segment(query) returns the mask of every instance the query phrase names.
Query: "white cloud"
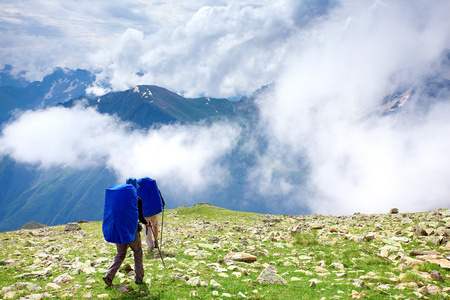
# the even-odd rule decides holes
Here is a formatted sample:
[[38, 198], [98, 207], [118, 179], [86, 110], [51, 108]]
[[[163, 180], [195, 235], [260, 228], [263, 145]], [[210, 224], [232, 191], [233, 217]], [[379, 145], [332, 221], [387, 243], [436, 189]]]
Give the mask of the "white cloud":
[[36, 111], [27, 111], [3, 129], [0, 139], [0, 153], [11, 157], [18, 162], [32, 164], [45, 168], [69, 165], [70, 167], [83, 168], [98, 165], [105, 165], [115, 171], [120, 182], [129, 177], [141, 177], [148, 176], [158, 179], [166, 188], [174, 193], [182, 193], [186, 196], [216, 185], [222, 186], [229, 175], [226, 166], [221, 165], [221, 158], [226, 155], [235, 147], [240, 130], [237, 126], [224, 123], [217, 123], [212, 125], [198, 124], [186, 126], [172, 125], [146, 131], [131, 130], [128, 125], [111, 116], [100, 114], [93, 109], [78, 105], [71, 109], [59, 107]]
[[[340, 214], [358, 211], [367, 212], [386, 212], [394, 206], [404, 211], [432, 210], [445, 205], [450, 195], [448, 185], [445, 181], [450, 175], [448, 152], [450, 148], [448, 136], [450, 128], [448, 95], [443, 95], [445, 102], [437, 105], [427, 114], [420, 118], [416, 115], [426, 113], [411, 108], [410, 115], [398, 115], [393, 117], [361, 119], [362, 113], [379, 106], [384, 96], [394, 92], [395, 88], [403, 85], [411, 86], [426, 78], [433, 61], [437, 59], [445, 48], [450, 48], [450, 24], [443, 11], [450, 9], [449, 4], [444, 1], [435, 6], [416, 1], [410, 2], [377, 2], [372, 6], [343, 6], [324, 23], [315, 27], [298, 52], [290, 57], [289, 67], [277, 83], [275, 93], [263, 102], [262, 109], [271, 147], [256, 169], [254, 177], [264, 179], [260, 186], [270, 186], [290, 199], [283, 204], [294, 209], [306, 203], [312, 212]], [[308, 177], [307, 185], [300, 185], [288, 180], [290, 176], [273, 176], [274, 167], [268, 161], [275, 161], [289, 171], [306, 172]], [[421, 97], [421, 101], [437, 101], [426, 99], [426, 95], [418, 93], [415, 97]], [[293, 165], [297, 159], [298, 168]]]
[[[0, 4], [0, 38], [0, 64], [11, 64], [16, 68], [28, 70], [29, 80], [50, 72], [56, 66], [72, 68], [85, 68], [99, 72], [99, 83], [109, 85], [114, 90], [121, 90], [140, 84], [156, 84], [184, 94], [189, 97], [204, 94], [219, 97], [228, 97], [250, 93], [265, 84], [272, 82], [284, 65], [284, 58], [292, 47], [291, 40], [297, 33], [299, 29], [309, 25], [313, 20], [327, 13], [332, 1], [288, 1], [189, 1], [182, 4], [174, 1], [135, 1], [119, 4], [109, 1], [79, 1], [75, 3], [63, 1], [51, 5], [43, 1], [32, 3], [28, 1], [10, 1]], [[96, 86], [91, 91], [104, 91]], [[2, 31], [2, 21], [5, 25]]]

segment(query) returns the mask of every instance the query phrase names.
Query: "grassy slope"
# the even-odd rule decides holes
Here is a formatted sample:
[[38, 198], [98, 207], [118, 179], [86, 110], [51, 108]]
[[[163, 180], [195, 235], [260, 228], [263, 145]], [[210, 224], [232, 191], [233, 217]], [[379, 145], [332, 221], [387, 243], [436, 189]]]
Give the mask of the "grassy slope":
[[[450, 273], [436, 264], [424, 263], [409, 266], [402, 264], [400, 253], [408, 254], [412, 249], [435, 250], [440, 253], [447, 253], [447, 249], [412, 236], [410, 228], [425, 224], [442, 223], [434, 222], [435, 212], [400, 215], [353, 215], [343, 219], [318, 215], [293, 217], [256, 214], [232, 211], [208, 205], [189, 206], [165, 211], [164, 220], [163, 249], [165, 269], [157, 254], [145, 254], [144, 265], [147, 280], [151, 278], [151, 285], [135, 286], [133, 276], [120, 272], [113, 281], [118, 286], [127, 287], [128, 292], [122, 293], [117, 289], [105, 287], [102, 278], [115, 253], [115, 245], [104, 242], [100, 221], [81, 224], [82, 230], [74, 233], [64, 233], [64, 226], [58, 226], [39, 229], [0, 233], [0, 288], [11, 289], [15, 297], [47, 293], [57, 298], [82, 298], [89, 293], [95, 298], [102, 295], [119, 299], [187, 299], [194, 293], [199, 299], [226, 298], [226, 292], [236, 299], [240, 292], [250, 298], [261, 299], [346, 299], [360, 297], [372, 299], [398, 299], [417, 298], [418, 285], [435, 285], [444, 291], [450, 284]], [[256, 280], [261, 272], [268, 265], [276, 266], [279, 274], [287, 281], [287, 285], [273, 285], [260, 283]], [[227, 253], [244, 251], [257, 257], [257, 263], [236, 262], [227, 264], [223, 259]], [[74, 279], [55, 290], [45, 290], [47, 284], [63, 273], [69, 273]], [[183, 276], [198, 277], [209, 286], [191, 286], [183, 280]], [[13, 285], [18, 282], [36, 284], [43, 289], [33, 292]], [[380, 256], [379, 248], [388, 244], [397, 248], [388, 258]], [[388, 239], [392, 235], [411, 238], [408, 243], [398, 243]], [[290, 233], [290, 229], [298, 224], [305, 229], [294, 237]], [[434, 270], [442, 273], [443, 281], [434, 280], [428, 275]], [[364, 241], [358, 238], [370, 232], [375, 232], [375, 240]], [[134, 265], [130, 250], [124, 264]], [[446, 298], [446, 293], [438, 296], [426, 295], [431, 299]], [[211, 280], [218, 282], [222, 287], [212, 287]], [[365, 287], [360, 288], [354, 284], [363, 280]], [[43, 271], [48, 273], [40, 277], [35, 276]], [[337, 264], [342, 264], [343, 270], [336, 268]]]

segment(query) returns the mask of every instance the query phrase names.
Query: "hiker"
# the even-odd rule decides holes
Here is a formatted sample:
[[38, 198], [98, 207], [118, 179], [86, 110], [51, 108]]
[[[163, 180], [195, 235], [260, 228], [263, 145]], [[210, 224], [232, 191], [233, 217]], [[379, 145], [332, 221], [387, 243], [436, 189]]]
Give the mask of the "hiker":
[[143, 211], [144, 215], [149, 222], [151, 226], [146, 226], [146, 231], [145, 229], [147, 248], [148, 252], [152, 252], [154, 248], [161, 250], [158, 244], [158, 214], [162, 212], [165, 205], [165, 202], [155, 180], [148, 177], [138, 179], [138, 184], [140, 187], [137, 192], [143, 203]]
[[[148, 252], [152, 252], [154, 248], [159, 249], [158, 240], [158, 214], [156, 214], [150, 217], [146, 217], [146, 219], [151, 224], [146, 226], [146, 232], [145, 230], [147, 247]], [[158, 190], [162, 203], [164, 209], [165, 206], [165, 202], [159, 189]], [[153, 243], [153, 236], [155, 240]], [[153, 235], [151, 231], [151, 230], [153, 230]]]
[[[142, 228], [138, 221], [147, 226], [150, 226], [149, 222], [144, 217], [142, 207], [142, 202], [141, 198], [136, 196], [138, 199], [138, 220], [135, 221], [138, 223], [137, 229], [135, 233], [135, 237], [133, 241], [129, 243], [123, 244], [116, 243], [117, 253], [112, 262], [103, 279], [106, 284], [110, 287], [113, 286], [112, 282], [116, 274], [124, 260], [126, 256], [128, 246], [132, 249], [134, 255], [135, 275], [135, 284], [142, 284], [144, 275], [143, 260], [143, 255], [140, 232]], [[135, 178], [129, 178], [125, 181], [127, 185], [132, 184], [136, 190], [140, 187], [139, 186]], [[137, 195], [137, 192], [134, 193]]]

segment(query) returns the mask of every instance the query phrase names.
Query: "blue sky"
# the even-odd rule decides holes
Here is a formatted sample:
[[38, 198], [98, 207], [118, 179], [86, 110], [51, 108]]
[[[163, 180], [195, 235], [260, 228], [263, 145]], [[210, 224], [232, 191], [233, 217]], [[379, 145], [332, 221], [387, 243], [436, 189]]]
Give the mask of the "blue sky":
[[[231, 97], [251, 93], [265, 84], [276, 82], [274, 93], [258, 100], [261, 112], [261, 121], [256, 130], [267, 142], [267, 150], [257, 157], [257, 163], [248, 170], [248, 189], [270, 202], [271, 196], [283, 199], [274, 209], [295, 212], [301, 205], [320, 213], [386, 212], [394, 206], [406, 211], [428, 210], [448, 205], [450, 169], [450, 119], [450, 95], [439, 95], [442, 99], [419, 99], [423, 102], [436, 101], [425, 115], [412, 105], [404, 123], [394, 117], [360, 119], [363, 114], [379, 106], [384, 97], [393, 93], [399, 87], [413, 87], [429, 76], [438, 74], [450, 79], [450, 71], [437, 63], [446, 49], [450, 49], [450, 2], [446, 0], [429, 1], [415, 0], [361, 0], [199, 1], [4, 1], [0, 2], [0, 65], [9, 64], [27, 72], [28, 79], [39, 79], [55, 67], [84, 68], [98, 73], [98, 82], [90, 91], [100, 94], [108, 91], [103, 88], [106, 82], [114, 90], [124, 90], [139, 84], [155, 84], [187, 96]], [[3, 129], [0, 139], [0, 155], [8, 155], [19, 161], [43, 165], [67, 165], [77, 157], [85, 157], [84, 165], [100, 159], [122, 178], [148, 176], [149, 169], [165, 187], [191, 194], [222, 184], [218, 179], [229, 175], [229, 170], [218, 162], [235, 149], [240, 132], [239, 124], [222, 123], [211, 126], [169, 126], [142, 132], [128, 132], [125, 125], [93, 111], [78, 107], [72, 110], [58, 108], [25, 113]], [[284, 175], [302, 171], [296, 163], [306, 158], [310, 172], [305, 186]], [[37, 147], [32, 137], [44, 134], [49, 142]], [[256, 140], [250, 139], [242, 150], [255, 151]], [[132, 146], [124, 149], [119, 141], [128, 140]], [[77, 120], [79, 126], [73, 127], [69, 120]], [[67, 140], [79, 146], [68, 148]], [[91, 135], [103, 131], [109, 134]], [[138, 159], [125, 161], [129, 156]]]

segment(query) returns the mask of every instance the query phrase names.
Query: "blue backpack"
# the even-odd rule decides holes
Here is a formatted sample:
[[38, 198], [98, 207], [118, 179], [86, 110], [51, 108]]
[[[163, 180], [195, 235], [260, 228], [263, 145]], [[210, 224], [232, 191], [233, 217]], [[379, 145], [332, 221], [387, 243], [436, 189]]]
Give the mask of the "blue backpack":
[[143, 177], [145, 178], [138, 179], [137, 184], [138, 182], [139, 188], [136, 194], [142, 199], [143, 209], [143, 213], [144, 217], [150, 217], [154, 215], [158, 214], [162, 212], [162, 208], [163, 206], [159, 190], [157, 186], [156, 181], [148, 177]]
[[102, 228], [105, 239], [108, 242], [120, 244], [127, 244], [134, 241], [138, 225], [138, 205], [137, 192], [133, 185], [129, 184], [120, 184], [106, 188], [103, 222]]

